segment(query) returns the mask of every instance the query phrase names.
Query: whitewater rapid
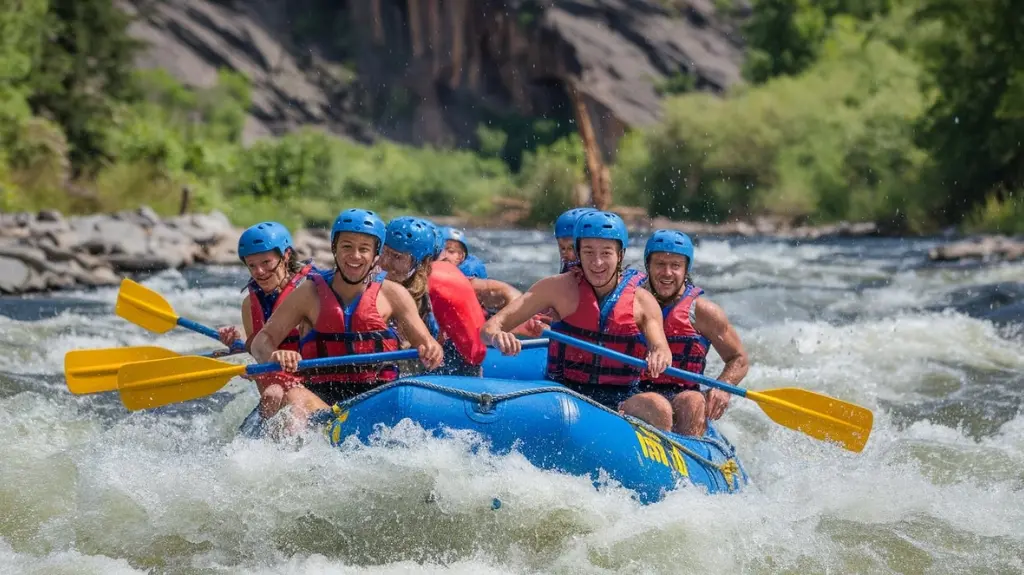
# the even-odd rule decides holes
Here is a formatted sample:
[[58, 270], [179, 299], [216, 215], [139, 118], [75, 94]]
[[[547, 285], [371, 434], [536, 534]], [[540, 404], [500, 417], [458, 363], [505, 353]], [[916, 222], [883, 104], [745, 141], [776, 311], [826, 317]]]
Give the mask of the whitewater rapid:
[[[655, 505], [640, 506], [622, 489], [595, 490], [587, 480], [537, 470], [519, 456], [475, 455], [476, 437], [439, 441], [412, 424], [381, 430], [376, 444], [340, 453], [315, 436], [281, 445], [235, 438], [237, 427], [257, 401], [252, 386], [238, 379], [214, 397], [148, 412], [126, 413], [115, 395], [72, 396], [61, 375], [64, 354], [71, 349], [156, 344], [184, 353], [213, 350], [218, 344], [185, 330], [154, 336], [113, 315], [114, 289], [0, 300], [0, 557], [0, 573], [1019, 573], [1024, 565], [1024, 321], [997, 322], [965, 312], [956, 295], [966, 289], [985, 295], [1000, 285], [1024, 284], [1024, 264], [931, 267], [925, 260], [929, 240], [856, 240], [793, 245], [787, 241], [703, 241], [696, 250], [695, 280], [730, 315], [753, 361], [744, 385], [753, 389], [798, 386], [855, 402], [875, 411], [875, 429], [864, 452], [856, 455], [818, 442], [770, 422], [753, 402], [736, 398], [718, 427], [734, 444], [753, 482], [739, 495], [707, 496], [695, 489], [680, 490]], [[143, 281], [169, 299], [178, 314], [212, 325], [239, 323], [241, 267], [163, 273]], [[547, 235], [521, 232], [472, 233], [472, 248], [489, 261], [492, 278], [513, 279], [520, 288], [555, 269], [558, 257]], [[717, 375], [723, 363], [714, 355], [707, 373]], [[634, 265], [642, 249], [629, 250]]]

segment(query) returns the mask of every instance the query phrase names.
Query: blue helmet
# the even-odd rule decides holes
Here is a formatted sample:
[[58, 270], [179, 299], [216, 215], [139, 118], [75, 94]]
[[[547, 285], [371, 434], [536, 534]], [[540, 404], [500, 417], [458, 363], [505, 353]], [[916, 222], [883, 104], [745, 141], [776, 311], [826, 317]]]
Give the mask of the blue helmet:
[[286, 250], [293, 247], [291, 234], [283, 224], [275, 222], [263, 222], [246, 229], [240, 236], [237, 250], [240, 259], [244, 262], [244, 258], [250, 255], [277, 249], [283, 257]]
[[690, 237], [686, 234], [679, 231], [662, 229], [654, 232], [645, 244], [644, 259], [645, 263], [649, 261], [649, 257], [652, 253], [659, 252], [663, 252], [681, 255], [687, 257], [687, 267], [689, 268], [693, 260], [694, 250], [694, 246]]
[[468, 278], [472, 278], [487, 279], [488, 277], [485, 264], [480, 259], [475, 256], [468, 256], [457, 268]]
[[433, 259], [436, 247], [436, 238], [440, 236], [434, 232], [434, 227], [431, 223], [419, 218], [406, 216], [394, 219], [389, 222], [386, 229], [385, 245], [398, 252], [411, 254], [415, 266], [419, 264], [422, 260], [429, 257]]
[[573, 236], [575, 249], [578, 257], [580, 240], [590, 238], [616, 240], [620, 242], [621, 249], [625, 250], [629, 240], [627, 227], [620, 216], [614, 213], [595, 210], [581, 215], [575, 225]]
[[442, 229], [428, 219], [420, 219], [429, 225], [434, 234], [434, 242], [433, 257], [435, 260], [440, 257], [444, 249], [445, 242]]
[[590, 207], [582, 207], [580, 208], [573, 208], [564, 212], [556, 219], [554, 229], [555, 238], [557, 239], [573, 237], [575, 225], [578, 219], [583, 215], [588, 213], [598, 211], [594, 208]]
[[362, 209], [352, 208], [343, 211], [338, 215], [332, 227], [331, 236], [331, 244], [333, 249], [337, 235], [343, 232], [359, 233], [374, 236], [377, 240], [377, 255], [381, 253], [384, 244], [386, 227], [384, 222], [375, 212]]
[[469, 253], [469, 248], [465, 238], [464, 232], [455, 228], [446, 226], [446, 227], [441, 228], [441, 234], [444, 241], [452, 240], [462, 244], [462, 245], [468, 257]]

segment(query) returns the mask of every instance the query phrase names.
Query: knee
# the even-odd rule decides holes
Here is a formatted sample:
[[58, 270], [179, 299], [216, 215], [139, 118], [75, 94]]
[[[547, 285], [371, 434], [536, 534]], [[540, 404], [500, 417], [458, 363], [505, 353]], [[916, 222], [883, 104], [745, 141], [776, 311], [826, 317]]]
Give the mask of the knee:
[[286, 393], [280, 385], [275, 384], [267, 387], [263, 390], [260, 396], [260, 413], [263, 418], [267, 419], [275, 415], [280, 409]]
[[704, 395], [697, 391], [685, 391], [676, 395], [672, 402], [672, 409], [674, 414], [673, 429], [676, 433], [698, 436], [703, 435], [705, 422], [706, 402]]
[[664, 397], [659, 394], [651, 392], [646, 392], [632, 396], [620, 405], [620, 411], [640, 419], [663, 431], [668, 431], [672, 430], [673, 414], [673, 408], [671, 403]]
[[316, 395], [303, 386], [299, 386], [291, 389], [284, 393], [284, 404], [292, 407], [293, 411], [297, 409], [307, 414], [320, 409], [327, 409], [331, 408]]
[[280, 403], [284, 398], [286, 393], [281, 385], [275, 384], [265, 388], [261, 394], [261, 402], [266, 403]]

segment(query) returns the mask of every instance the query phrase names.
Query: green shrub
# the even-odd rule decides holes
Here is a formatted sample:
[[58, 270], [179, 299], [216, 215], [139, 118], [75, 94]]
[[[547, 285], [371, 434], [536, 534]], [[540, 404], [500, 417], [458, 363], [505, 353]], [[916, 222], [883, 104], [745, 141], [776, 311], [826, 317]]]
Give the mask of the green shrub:
[[869, 38], [852, 20], [837, 18], [835, 31], [821, 49], [821, 59], [800, 76], [777, 78], [757, 87], [747, 87], [724, 99], [705, 94], [687, 95], [667, 101], [665, 122], [642, 136], [642, 144], [629, 140], [620, 155], [615, 187], [628, 198], [648, 198], [647, 206], [653, 215], [714, 221], [760, 213], [814, 221], [844, 219], [896, 219], [912, 227], [921, 223], [933, 203], [920, 183], [929, 158], [914, 142], [914, 123], [927, 105], [919, 89], [920, 67], [886, 42]]
[[1024, 194], [1018, 191], [1003, 194], [991, 193], [987, 196], [983, 204], [976, 206], [965, 219], [963, 227], [967, 233], [983, 233], [1024, 234]]

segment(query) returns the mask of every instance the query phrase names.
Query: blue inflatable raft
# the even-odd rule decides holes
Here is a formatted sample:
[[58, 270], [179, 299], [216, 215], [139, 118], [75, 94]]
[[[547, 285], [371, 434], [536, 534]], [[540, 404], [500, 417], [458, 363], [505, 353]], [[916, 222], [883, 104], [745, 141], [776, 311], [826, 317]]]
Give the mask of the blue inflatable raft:
[[[668, 491], [689, 483], [713, 493], [738, 491], [748, 480], [731, 444], [710, 425], [706, 436], [699, 438], [661, 432], [636, 419], [623, 417], [556, 383], [542, 379], [546, 349], [525, 350], [519, 357], [505, 357], [493, 349], [489, 351], [483, 378], [448, 376], [415, 376], [403, 378], [335, 406], [332, 411], [319, 414], [332, 445], [340, 445], [353, 434], [366, 443], [377, 425], [393, 426], [408, 418], [441, 438], [450, 430], [472, 430], [483, 436], [491, 453], [502, 454], [515, 450], [539, 468], [591, 478], [597, 486], [602, 471], [611, 480], [635, 492], [642, 503], [658, 502]], [[259, 424], [258, 414], [254, 412], [243, 425], [243, 432], [252, 433]]]

